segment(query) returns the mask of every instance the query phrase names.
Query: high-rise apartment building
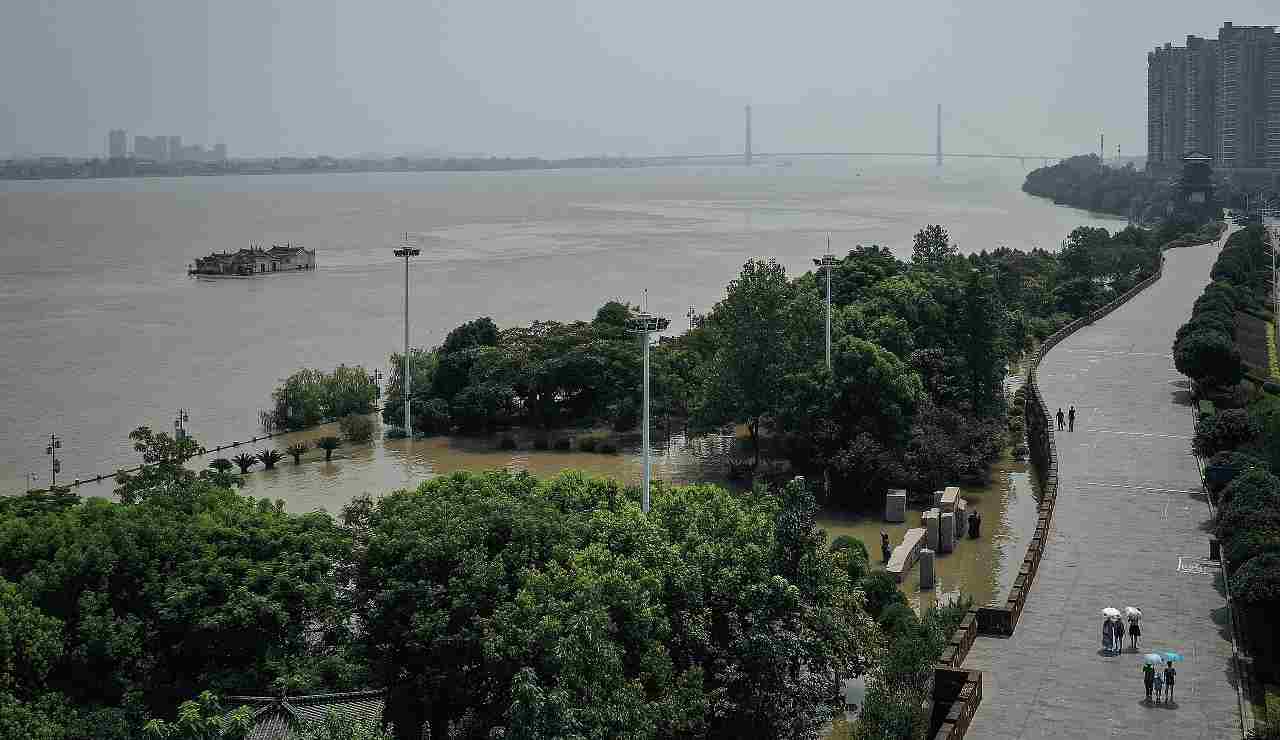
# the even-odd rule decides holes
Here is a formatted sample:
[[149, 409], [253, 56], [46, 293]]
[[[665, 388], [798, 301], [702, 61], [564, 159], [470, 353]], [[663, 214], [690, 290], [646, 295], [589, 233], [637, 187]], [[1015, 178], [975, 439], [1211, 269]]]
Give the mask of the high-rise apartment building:
[[169, 159], [176, 161], [183, 159], [182, 139], [181, 136], [167, 136], [167, 142], [166, 151]]
[[126, 157], [128, 153], [127, 140], [127, 135], [124, 130], [114, 129], [108, 133], [108, 155], [110, 158], [117, 159]]
[[1148, 166], [1169, 167], [1179, 164], [1185, 154], [1199, 151], [1212, 157], [1215, 166], [1229, 168], [1280, 168], [1280, 37], [1275, 26], [1236, 26], [1228, 22], [1220, 29], [1216, 40], [1187, 36], [1185, 48], [1166, 44], [1148, 53]]

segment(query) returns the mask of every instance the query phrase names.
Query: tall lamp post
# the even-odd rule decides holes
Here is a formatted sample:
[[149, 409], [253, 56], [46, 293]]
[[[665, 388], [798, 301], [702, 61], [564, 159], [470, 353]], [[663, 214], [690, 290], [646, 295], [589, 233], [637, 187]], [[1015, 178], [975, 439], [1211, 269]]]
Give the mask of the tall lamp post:
[[189, 413], [186, 409], [179, 409], [175, 417], [174, 423], [175, 433], [175, 439], [179, 441], [183, 440], [187, 435], [184, 424], [190, 420]]
[[61, 447], [61, 440], [54, 434], [50, 434], [50, 444], [46, 448], [46, 455], [51, 458], [51, 481], [50, 490], [56, 487], [56, 476], [61, 467], [61, 463], [58, 457], [58, 451]]
[[404, 311], [405, 319], [404, 323], [405, 343], [403, 370], [404, 426], [407, 438], [412, 439], [410, 388], [410, 358], [409, 335], [409, 258], [420, 255], [421, 250], [408, 244], [408, 234], [406, 234], [406, 243], [399, 249], [394, 250], [395, 256], [403, 258], [405, 263], [405, 298]]
[[642, 511], [646, 513], [650, 510], [650, 484], [651, 478], [650, 451], [650, 399], [649, 384], [650, 370], [649, 355], [650, 333], [660, 330], [660, 318], [645, 312], [640, 312], [627, 321], [629, 330], [640, 335], [642, 340], [643, 370], [642, 435], [643, 459], [644, 473], [643, 471]]
[[[837, 261], [833, 254], [828, 253], [823, 255], [821, 259], [813, 259], [815, 266], [825, 267], [827, 275], [826, 286], [826, 319], [825, 336], [826, 362], [828, 370], [832, 370], [832, 270]], [[828, 235], [828, 250], [830, 245]]]

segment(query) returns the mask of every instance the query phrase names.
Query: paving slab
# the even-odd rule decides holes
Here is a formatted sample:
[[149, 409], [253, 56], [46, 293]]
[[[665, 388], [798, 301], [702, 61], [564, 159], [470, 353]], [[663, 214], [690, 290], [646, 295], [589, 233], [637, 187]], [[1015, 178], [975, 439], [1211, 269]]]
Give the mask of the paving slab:
[[[1216, 566], [1207, 563], [1209, 511], [1200, 489], [1198, 467], [1189, 449], [1194, 421], [1185, 380], [1172, 365], [1171, 348], [1176, 329], [1189, 317], [1193, 301], [1200, 295], [1219, 247], [1211, 245], [1167, 251], [1164, 277], [1121, 308], [1054, 347], [1040, 364], [1039, 385], [1051, 413], [1076, 405], [1075, 431], [1057, 432], [1060, 480], [1058, 498], [1045, 554], [1014, 635], [1007, 639], [979, 637], [962, 665], [983, 671], [983, 699], [967, 736], [982, 739], [1105, 737], [1220, 740], [1240, 737], [1240, 720], [1226, 607]], [[1144, 612], [1142, 651], [1113, 656], [1101, 654], [1101, 607], [1139, 606]], [[1183, 652], [1173, 704], [1149, 705], [1144, 699], [1140, 653], [1163, 650]]]

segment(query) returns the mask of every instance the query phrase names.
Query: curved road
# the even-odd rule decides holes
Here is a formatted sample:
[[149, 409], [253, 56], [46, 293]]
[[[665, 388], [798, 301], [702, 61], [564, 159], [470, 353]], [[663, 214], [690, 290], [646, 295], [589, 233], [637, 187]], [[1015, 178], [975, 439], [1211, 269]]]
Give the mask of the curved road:
[[[1040, 364], [1039, 385], [1051, 412], [1077, 406], [1076, 430], [1058, 432], [1060, 491], [1046, 551], [1013, 638], [978, 638], [963, 667], [983, 671], [983, 699], [968, 733], [972, 738], [1200, 738], [1215, 740], [1239, 737], [1239, 715], [1224, 597], [1215, 587], [1219, 569], [1207, 563], [1209, 513], [1190, 446], [1194, 418], [1186, 393], [1187, 380], [1172, 366], [1171, 347], [1176, 330], [1189, 317], [1193, 301], [1200, 295], [1220, 247], [1212, 245], [1167, 251], [1163, 277], [1120, 309], [1055, 346]], [[1183, 653], [1173, 704], [1148, 705], [1144, 700], [1140, 655], [1127, 651], [1118, 657], [1101, 655], [1100, 608], [1134, 605], [1144, 610], [1142, 652], [1172, 650]]]

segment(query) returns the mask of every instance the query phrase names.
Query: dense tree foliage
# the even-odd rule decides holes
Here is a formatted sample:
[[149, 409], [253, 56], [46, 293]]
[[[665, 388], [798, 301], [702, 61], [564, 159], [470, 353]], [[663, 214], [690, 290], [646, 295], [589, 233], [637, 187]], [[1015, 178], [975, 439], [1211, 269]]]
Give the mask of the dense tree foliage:
[[378, 388], [372, 377], [363, 367], [341, 365], [331, 373], [310, 369], [303, 369], [286, 378], [271, 394], [271, 407], [260, 414], [264, 430], [269, 432], [298, 430], [351, 415], [363, 415], [372, 413], [378, 396]]
[[613, 482], [569, 473], [541, 483], [526, 475], [494, 472], [437, 478], [414, 490], [359, 504], [348, 514], [362, 534], [357, 597], [375, 670], [392, 689], [388, 713], [398, 728], [429, 725], [434, 739], [453, 732], [475, 737], [501, 730], [507, 737], [815, 737], [834, 712], [833, 676], [861, 674], [878, 638], [847, 575], [844, 551], [831, 552], [814, 524], [815, 502], [807, 486], [795, 481], [778, 495], [735, 495], [712, 485], [663, 489], [648, 517], [641, 516], [634, 494]]
[[1096, 154], [1074, 156], [1052, 165], [1034, 170], [1027, 175], [1022, 188], [1026, 193], [1051, 199], [1056, 203], [1077, 208], [1126, 216], [1141, 222], [1155, 221], [1164, 217], [1164, 207], [1172, 201], [1173, 193], [1170, 184], [1165, 180], [1136, 169], [1131, 164], [1121, 168], [1103, 166]]

